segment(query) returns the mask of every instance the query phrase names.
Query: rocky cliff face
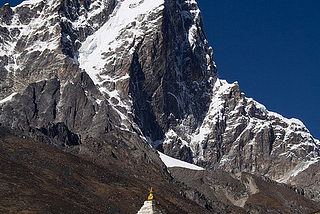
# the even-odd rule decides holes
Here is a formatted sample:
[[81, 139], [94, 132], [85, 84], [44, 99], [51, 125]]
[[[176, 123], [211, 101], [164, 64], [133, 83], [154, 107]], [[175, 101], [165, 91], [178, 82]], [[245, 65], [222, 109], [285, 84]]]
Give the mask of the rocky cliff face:
[[50, 79], [57, 77], [62, 81], [68, 81], [79, 72], [79, 67], [76, 60], [76, 53], [85, 39], [102, 25], [106, 20], [115, 7], [115, 0], [105, 1], [70, 1], [46, 0], [44, 1], [26, 1], [16, 7], [12, 8], [7, 4], [2, 6], [0, 22], [1, 26], [0, 41], [1, 45], [0, 50], [0, 59], [1, 63], [0, 71], [1, 83], [0, 87], [1, 93], [0, 98], [3, 98], [15, 92], [21, 92], [30, 84], [42, 80]]
[[[237, 83], [230, 84], [218, 78], [217, 70], [212, 58], [212, 50], [206, 40], [201, 13], [195, 0], [94, 0], [31, 0], [12, 8], [7, 4], [0, 8], [0, 123], [5, 126], [18, 127], [36, 139], [64, 147], [77, 146], [89, 139], [96, 138], [107, 133], [120, 130], [133, 133], [140, 138], [142, 144], [148, 142], [157, 148], [174, 157], [211, 169], [220, 168], [234, 173], [241, 172], [248, 172], [267, 176], [277, 181], [290, 183], [294, 180], [296, 185], [300, 185], [302, 180], [293, 178], [319, 166], [319, 140], [314, 139], [302, 122], [294, 119], [288, 119], [269, 111], [262, 105], [244, 96]], [[309, 188], [317, 184], [313, 182]]]

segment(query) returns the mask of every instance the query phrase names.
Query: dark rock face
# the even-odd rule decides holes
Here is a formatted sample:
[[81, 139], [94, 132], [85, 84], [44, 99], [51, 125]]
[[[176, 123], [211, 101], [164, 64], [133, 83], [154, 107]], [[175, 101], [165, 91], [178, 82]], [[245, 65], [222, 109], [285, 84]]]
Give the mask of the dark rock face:
[[[207, 105], [211, 91], [210, 85], [215, 81], [210, 79], [217, 76], [217, 72], [212, 59], [212, 53], [206, 42], [205, 37], [201, 14], [197, 15], [193, 14], [193, 10], [198, 10], [197, 5], [190, 3], [175, 1], [166, 1], [166, 6], [164, 12], [164, 20], [163, 31], [165, 47], [166, 59], [168, 59], [162, 85], [163, 92], [158, 95], [163, 102], [160, 106], [163, 106], [163, 110], [158, 113], [159, 115], [165, 113], [163, 124], [169, 124], [163, 127], [168, 130], [170, 126], [174, 126], [177, 120], [187, 119], [188, 125], [193, 130], [196, 126], [195, 121], [201, 121], [202, 114], [207, 111]], [[196, 35], [190, 35], [191, 31], [196, 31]], [[182, 32], [189, 32], [188, 37]], [[187, 40], [194, 40], [192, 43]], [[211, 60], [207, 61], [207, 56]]]
[[73, 146], [78, 145], [80, 144], [80, 140], [78, 136], [75, 134], [69, 131], [69, 130], [66, 125], [65, 125], [62, 123], [59, 123], [55, 124], [49, 124], [48, 127], [43, 127], [39, 130], [50, 139], [53, 139], [58, 141], [59, 142], [63, 142], [62, 146]]
[[68, 83], [64, 88], [61, 98], [63, 100], [60, 104], [60, 109], [61, 115], [59, 115], [60, 118], [65, 120], [67, 126], [74, 130], [78, 131], [86, 127], [90, 127], [92, 119], [95, 115], [95, 111], [93, 103], [89, 101], [85, 94], [85, 90], [78, 84]]
[[[130, 93], [133, 98], [133, 106], [135, 113], [135, 120], [145, 134], [153, 140], [159, 140], [163, 138], [163, 133], [172, 127], [178, 126], [179, 121], [187, 120], [189, 129], [195, 129], [197, 125], [195, 121], [199, 121], [207, 109], [211, 91], [210, 84], [212, 84], [217, 73], [212, 57], [212, 50], [208, 46], [205, 37], [201, 14], [195, 15], [191, 12], [198, 9], [197, 5], [180, 1], [165, 1], [165, 7], [163, 13], [163, 23], [161, 28], [161, 32], [157, 32], [153, 35], [146, 37], [141, 45], [139, 45], [133, 57], [132, 64], [130, 68]], [[187, 33], [192, 30], [196, 32], [192, 37], [195, 43], [189, 43]]]
[[[139, 62], [139, 58], [138, 53], [135, 53], [130, 70], [130, 93], [133, 99], [133, 107], [135, 115], [135, 122], [141, 127], [143, 132], [147, 136], [153, 137], [153, 139], [161, 139], [164, 133], [159, 123], [156, 118], [154, 110], [151, 103], [152, 97], [152, 92], [148, 90], [143, 90], [146, 84], [153, 88], [155, 91], [158, 87], [154, 86], [160, 83], [160, 77], [157, 77], [157, 75], [151, 75], [147, 77], [143, 71], [141, 66]], [[152, 62], [158, 60], [149, 60], [150, 65]], [[152, 71], [152, 68], [147, 67], [147, 69]], [[146, 78], [152, 78], [148, 80]], [[161, 71], [161, 68], [158, 70]], [[158, 66], [155, 67], [159, 68]]]
[[1, 110], [1, 120], [4, 125], [11, 126], [29, 126], [40, 127], [49, 123], [55, 120], [56, 116], [56, 107], [60, 97], [60, 84], [57, 79], [53, 79], [48, 81], [44, 81], [37, 83], [30, 84], [27, 88], [21, 95], [17, 94], [10, 103], [4, 105]]
[[[0, 120], [3, 125], [13, 127], [32, 127], [40, 131], [32, 134], [38, 141], [43, 134], [46, 136], [62, 142], [60, 143], [68, 146], [80, 144], [80, 140], [79, 136], [87, 137], [89, 134], [93, 135], [113, 130], [120, 122], [119, 117], [115, 111], [105, 103], [100, 107], [95, 101], [96, 97], [102, 97], [102, 96], [86, 73], [81, 73], [73, 79], [73, 82], [68, 83], [62, 87], [60, 81], [56, 78], [51, 80], [30, 84], [22, 94], [18, 94], [13, 97], [11, 102], [6, 103], [2, 106], [0, 114]], [[40, 134], [39, 138], [36, 134]]]

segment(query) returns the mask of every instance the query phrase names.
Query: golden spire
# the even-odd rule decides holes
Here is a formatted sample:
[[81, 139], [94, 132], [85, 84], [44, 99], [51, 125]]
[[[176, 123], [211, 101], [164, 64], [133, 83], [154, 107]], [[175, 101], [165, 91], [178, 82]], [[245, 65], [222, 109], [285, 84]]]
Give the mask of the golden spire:
[[148, 200], [152, 200], [153, 198], [153, 193], [152, 186], [149, 194], [148, 199]]

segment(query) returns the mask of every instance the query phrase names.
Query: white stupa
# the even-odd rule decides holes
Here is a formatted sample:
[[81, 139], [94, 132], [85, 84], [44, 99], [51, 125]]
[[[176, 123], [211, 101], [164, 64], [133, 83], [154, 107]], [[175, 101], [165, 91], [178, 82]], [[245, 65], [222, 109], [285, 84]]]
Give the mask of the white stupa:
[[153, 198], [153, 191], [151, 187], [150, 193], [148, 197], [148, 200], [144, 202], [144, 204], [138, 212], [137, 214], [162, 214], [162, 213], [156, 206], [156, 202]]

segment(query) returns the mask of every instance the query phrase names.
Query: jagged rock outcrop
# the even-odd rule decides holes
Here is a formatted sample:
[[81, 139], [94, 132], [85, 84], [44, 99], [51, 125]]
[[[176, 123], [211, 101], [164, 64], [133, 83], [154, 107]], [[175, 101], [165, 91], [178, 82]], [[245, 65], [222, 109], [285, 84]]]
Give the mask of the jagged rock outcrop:
[[[163, 132], [166, 132], [170, 127], [178, 125], [182, 120], [186, 121], [185, 127], [191, 130], [195, 128], [202, 115], [207, 109], [207, 104], [210, 98], [209, 94], [211, 90], [210, 86], [214, 81], [217, 74], [215, 66], [212, 60], [212, 49], [210, 49], [205, 38], [204, 28], [201, 15], [195, 2], [183, 1], [165, 1], [164, 6], [162, 27], [153, 40], [153, 41], [144, 40], [141, 46], [135, 53], [133, 60], [133, 65], [130, 70], [131, 74], [131, 88], [130, 93], [133, 98], [133, 107], [135, 111], [135, 120], [147, 137], [149, 137], [153, 140], [161, 140]], [[156, 122], [155, 129], [157, 126], [160, 130], [150, 130], [150, 122]]]
[[3, 5], [0, 9], [0, 22], [1, 24], [5, 24], [7, 25], [11, 24], [12, 16], [13, 16], [13, 12], [9, 4], [7, 4]]
[[[251, 99], [247, 98], [240, 91], [238, 83], [228, 84], [226, 81], [218, 80], [215, 85], [213, 92], [212, 101], [202, 123], [194, 133], [184, 133], [177, 129], [173, 129], [166, 133], [166, 137], [162, 146], [166, 153], [178, 158], [182, 158], [189, 162], [194, 162], [201, 166], [207, 167], [213, 169], [220, 168], [234, 173], [241, 172], [248, 172], [263, 175], [283, 183], [291, 183], [292, 178], [300, 174], [305, 177], [307, 172], [303, 172], [311, 165], [319, 170], [319, 157], [320, 151], [319, 140], [314, 139], [302, 122], [296, 119], [287, 119], [278, 114], [269, 111], [262, 105]], [[314, 190], [318, 184], [314, 183], [307, 189]], [[191, 148], [187, 156], [181, 151], [186, 151], [186, 148]], [[319, 180], [319, 175], [315, 175], [315, 179]], [[299, 182], [293, 183], [299, 186]]]

